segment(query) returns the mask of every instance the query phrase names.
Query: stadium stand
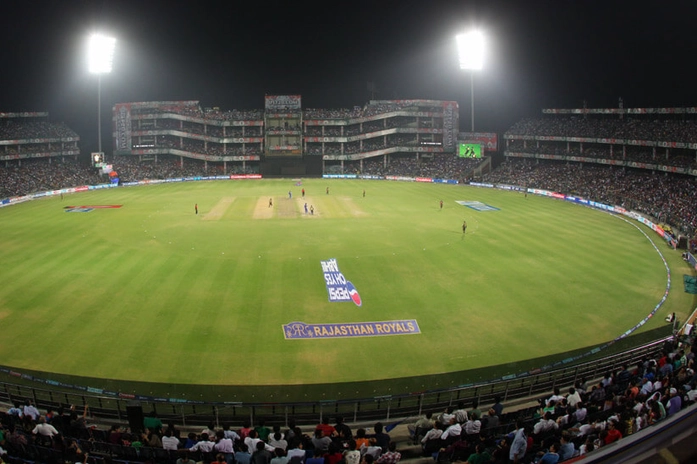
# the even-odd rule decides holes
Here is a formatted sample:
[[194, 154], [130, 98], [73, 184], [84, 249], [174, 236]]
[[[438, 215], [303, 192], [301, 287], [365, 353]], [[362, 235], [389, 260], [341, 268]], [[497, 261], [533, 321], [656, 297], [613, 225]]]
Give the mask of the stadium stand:
[[[39, 418], [31, 415], [32, 402], [17, 400], [0, 413], [0, 454], [7, 463], [46, 462], [81, 462], [84, 456], [89, 463], [115, 462], [149, 462], [172, 463], [186, 454], [197, 462], [213, 463], [218, 452], [228, 453], [228, 459], [240, 452], [238, 461], [245, 462], [245, 449], [261, 447], [251, 455], [273, 449], [281, 457], [297, 455], [301, 462], [315, 454], [314, 450], [326, 441], [329, 450], [320, 453], [325, 463], [337, 451], [345, 456], [354, 445], [361, 455], [372, 453], [378, 462], [395, 462], [399, 459], [442, 463], [468, 460], [478, 445], [497, 462], [508, 462], [516, 436], [525, 436], [521, 462], [533, 462], [554, 446], [562, 457], [561, 461], [587, 455], [630, 437], [658, 427], [693, 407], [697, 393], [697, 376], [694, 369], [697, 345], [693, 339], [685, 339], [680, 343], [667, 342], [656, 355], [587, 381], [583, 377], [564, 389], [555, 386], [543, 397], [531, 397], [523, 402], [502, 404], [498, 398], [480, 406], [477, 401], [461, 402], [439, 411], [430, 411], [427, 416], [406, 418], [389, 423], [365, 423], [348, 424], [340, 417], [334, 418], [336, 425], [330, 424], [326, 417], [315, 425], [296, 426], [294, 418], [265, 426], [262, 419], [253, 428], [251, 423], [219, 424], [213, 416], [206, 427], [187, 426], [170, 421], [166, 425], [153, 413], [146, 414], [141, 423], [114, 423], [109, 426], [92, 416], [88, 407], [65, 406], [55, 409], [42, 409]], [[451, 437], [443, 438], [445, 430], [458, 430]], [[263, 433], [265, 439], [256, 438]]]
[[500, 182], [573, 194], [639, 211], [671, 225], [687, 236], [693, 236], [697, 230], [697, 211], [694, 206], [697, 202], [697, 121], [694, 108], [612, 108], [608, 109], [545, 109], [542, 118], [526, 118], [513, 125], [504, 135], [506, 164], [484, 179], [488, 182]]
[[365, 158], [380, 158], [384, 162], [390, 155], [409, 156], [419, 159], [423, 154], [429, 155], [453, 152], [457, 131], [457, 103], [427, 100], [372, 101], [363, 106], [352, 109], [301, 109], [299, 96], [266, 96], [265, 110], [239, 111], [222, 111], [218, 109], [202, 109], [196, 101], [121, 103], [114, 106], [116, 155], [136, 157], [140, 160], [153, 160], [160, 156], [170, 155], [185, 159], [203, 160], [206, 171], [209, 164], [222, 166], [222, 172], [259, 172], [266, 176], [290, 174], [297, 175], [318, 175], [331, 170], [343, 170], [345, 161], [356, 160], [360, 166]]

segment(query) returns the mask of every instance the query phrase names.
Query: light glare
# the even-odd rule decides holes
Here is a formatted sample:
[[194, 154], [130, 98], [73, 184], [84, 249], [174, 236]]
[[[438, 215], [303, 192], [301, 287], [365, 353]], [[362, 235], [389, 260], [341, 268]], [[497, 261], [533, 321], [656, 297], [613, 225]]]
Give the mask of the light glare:
[[456, 39], [458, 47], [459, 60], [461, 69], [475, 70], [479, 70], [483, 68], [484, 50], [484, 38], [480, 31], [472, 31], [467, 33], [458, 35]]
[[88, 57], [88, 62], [89, 72], [95, 74], [101, 74], [111, 72], [116, 39], [111, 37], [106, 37], [99, 34], [93, 34], [90, 38], [89, 42]]

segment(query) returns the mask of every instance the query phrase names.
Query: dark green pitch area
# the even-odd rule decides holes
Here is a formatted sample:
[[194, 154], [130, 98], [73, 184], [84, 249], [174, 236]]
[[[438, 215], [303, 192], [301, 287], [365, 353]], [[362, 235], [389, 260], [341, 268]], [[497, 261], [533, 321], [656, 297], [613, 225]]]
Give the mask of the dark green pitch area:
[[[687, 268], [678, 255], [647, 228], [598, 211], [552, 199], [464, 186], [377, 181], [298, 180], [211, 181], [117, 188], [42, 199], [0, 209], [0, 321], [2, 325], [1, 364], [49, 378], [82, 382], [95, 387], [166, 396], [235, 400], [351, 397], [428, 389], [440, 385], [439, 375], [499, 365], [498, 376], [519, 370], [524, 360], [580, 350], [614, 339], [651, 313], [666, 289], [666, 269], [651, 239], [672, 266], [675, 284], [664, 307], [640, 331], [665, 327], [664, 316], [673, 311], [684, 321], [695, 300], [678, 285]], [[297, 320], [310, 324], [405, 320], [417, 320], [421, 334], [380, 337], [286, 340], [281, 326]], [[320, 261], [336, 257], [341, 271], [360, 293], [363, 304], [329, 302]], [[477, 201], [500, 210], [479, 212], [455, 202]], [[82, 212], [66, 212], [65, 206], [123, 206]], [[304, 203], [314, 208], [315, 215], [304, 214]], [[466, 371], [450, 382], [468, 381]], [[469, 224], [465, 236], [462, 232], [463, 219]]]

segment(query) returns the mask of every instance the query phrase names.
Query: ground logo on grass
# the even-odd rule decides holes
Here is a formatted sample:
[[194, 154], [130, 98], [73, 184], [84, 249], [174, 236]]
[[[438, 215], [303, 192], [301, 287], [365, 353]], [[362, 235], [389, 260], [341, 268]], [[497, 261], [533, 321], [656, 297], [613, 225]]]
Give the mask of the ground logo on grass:
[[392, 321], [320, 324], [307, 324], [303, 322], [293, 322], [283, 325], [284, 335], [286, 339], [303, 339], [336, 338], [365, 337], [399, 335], [421, 334], [420, 329], [416, 320], [396, 320]]
[[322, 270], [330, 302], [343, 302], [352, 301], [355, 305], [360, 307], [362, 304], [362, 300], [355, 286], [345, 278], [345, 276], [340, 272], [336, 258], [321, 261]]
[[455, 201], [459, 204], [481, 212], [486, 211], [497, 211], [500, 209], [495, 207], [482, 203], [478, 201]]

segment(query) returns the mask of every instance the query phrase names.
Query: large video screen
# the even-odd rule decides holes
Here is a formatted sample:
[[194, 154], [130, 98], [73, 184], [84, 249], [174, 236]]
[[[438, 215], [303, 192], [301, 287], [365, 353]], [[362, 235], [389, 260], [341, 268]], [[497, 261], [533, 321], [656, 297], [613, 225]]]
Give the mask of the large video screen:
[[469, 143], [464, 143], [460, 142], [458, 145], [458, 156], [466, 158], [482, 158], [482, 149], [481, 144]]

